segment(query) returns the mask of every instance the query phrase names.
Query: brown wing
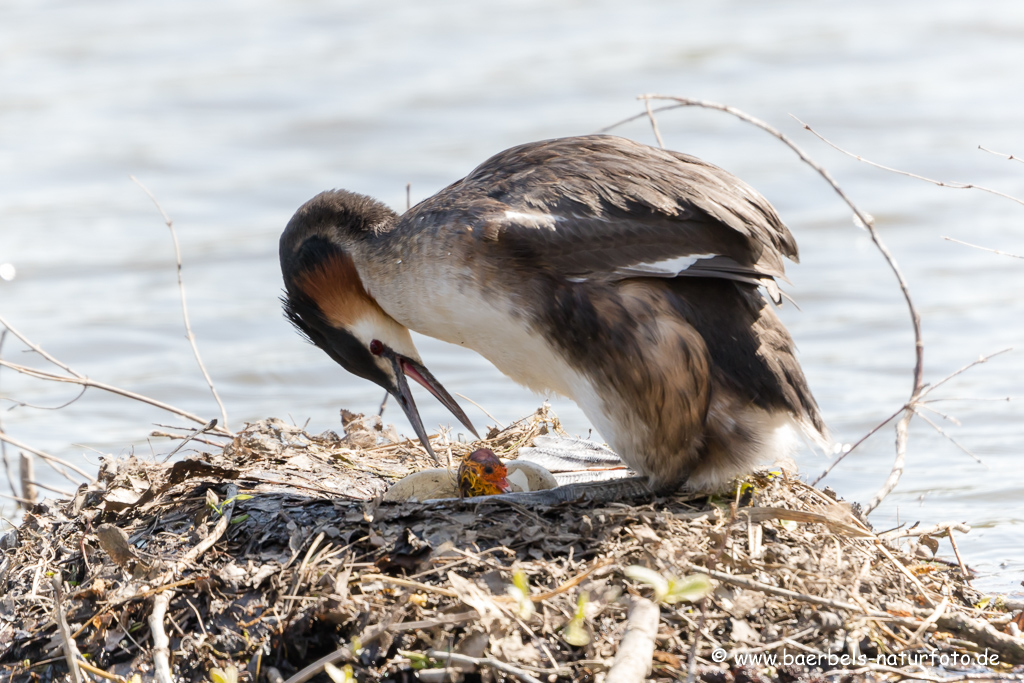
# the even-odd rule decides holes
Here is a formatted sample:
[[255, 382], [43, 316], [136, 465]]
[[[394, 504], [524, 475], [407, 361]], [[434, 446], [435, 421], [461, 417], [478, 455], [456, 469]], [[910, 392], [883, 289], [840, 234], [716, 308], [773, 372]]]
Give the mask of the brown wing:
[[489, 159], [460, 181], [410, 210], [400, 219], [397, 230], [415, 230], [419, 226], [443, 226], [447, 229], [470, 230], [476, 238], [494, 243], [491, 256], [513, 259], [518, 267], [533, 266], [577, 280], [691, 276], [723, 278], [773, 286], [773, 278], [784, 278], [784, 256], [797, 261], [797, 244], [768, 201], [743, 182], [723, 170], [688, 155], [657, 149], [614, 136], [588, 136], [544, 141], [514, 147]]

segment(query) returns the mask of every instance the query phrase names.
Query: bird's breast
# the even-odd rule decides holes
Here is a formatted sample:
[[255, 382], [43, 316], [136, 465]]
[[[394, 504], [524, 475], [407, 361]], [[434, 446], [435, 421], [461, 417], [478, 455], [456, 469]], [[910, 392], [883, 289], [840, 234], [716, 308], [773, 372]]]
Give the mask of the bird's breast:
[[539, 393], [553, 393], [575, 398], [590, 381], [571, 366], [555, 346], [533, 324], [522, 290], [504, 283], [500, 286], [480, 272], [452, 259], [447, 262], [442, 258], [426, 263], [409, 260], [393, 264], [387, 279], [375, 279], [367, 284], [372, 294], [388, 314], [400, 323], [422, 334], [472, 349], [483, 356], [512, 379]]

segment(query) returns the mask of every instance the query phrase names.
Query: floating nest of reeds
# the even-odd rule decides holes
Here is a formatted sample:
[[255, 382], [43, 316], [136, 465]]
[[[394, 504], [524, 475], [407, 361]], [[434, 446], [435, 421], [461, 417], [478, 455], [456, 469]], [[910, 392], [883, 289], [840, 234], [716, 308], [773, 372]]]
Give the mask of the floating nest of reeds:
[[[876, 534], [853, 507], [780, 471], [758, 473], [738, 483], [731, 496], [681, 496], [594, 507], [574, 503], [536, 510], [503, 503], [382, 504], [380, 496], [392, 481], [434, 464], [420, 446], [371, 420], [347, 414], [346, 435], [312, 434], [274, 419], [250, 425], [225, 447], [167, 465], [135, 458], [105, 459], [97, 483], [68, 500], [47, 500], [26, 513], [23, 525], [2, 538], [4, 558], [0, 571], [0, 673], [8, 681], [92, 680], [269, 681], [335, 680], [432, 681], [678, 681], [929, 680], [1024, 679], [1021, 603], [986, 597], [969, 586], [962, 563], [933, 557], [942, 536], [964, 529], [953, 524]], [[482, 444], [508, 458], [539, 435], [559, 432], [558, 419], [543, 409], [506, 429], [492, 429]], [[454, 464], [472, 447], [441, 433], [432, 443], [436, 454]]]

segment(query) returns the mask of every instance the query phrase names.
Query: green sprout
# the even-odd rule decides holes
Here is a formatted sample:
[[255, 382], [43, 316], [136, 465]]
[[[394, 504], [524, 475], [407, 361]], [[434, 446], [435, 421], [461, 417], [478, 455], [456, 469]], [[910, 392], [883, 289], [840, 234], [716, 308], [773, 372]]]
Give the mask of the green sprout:
[[585, 608], [589, 600], [589, 593], [583, 590], [579, 595], [576, 609], [574, 615], [566, 625], [563, 630], [562, 638], [571, 645], [581, 647], [587, 645], [590, 641], [590, 635], [585, 626]]
[[626, 568], [624, 572], [627, 577], [635, 581], [649, 585], [653, 588], [655, 601], [670, 604], [681, 602], [696, 602], [710, 595], [714, 588], [709, 577], [702, 574], [692, 574], [682, 578], [678, 578], [671, 574], [663, 575], [654, 570], [638, 565], [634, 565]]
[[232, 666], [228, 666], [226, 669], [214, 668], [210, 669], [209, 674], [212, 683], [237, 683], [238, 679], [238, 672], [236, 667]]
[[422, 653], [402, 650], [398, 650], [397, 654], [408, 659], [410, 663], [410, 667], [414, 670], [418, 670], [443, 667], [443, 665], [431, 661], [429, 657]]
[[219, 515], [223, 514], [224, 507], [233, 502], [234, 501], [242, 501], [252, 499], [253, 495], [242, 494], [226, 499], [226, 500], [219, 504], [212, 499], [208, 499], [207, 502], [208, 506], [212, 509]]
[[530, 591], [528, 578], [522, 570], [515, 570], [513, 573], [513, 584], [507, 588], [507, 593], [511, 596], [516, 599], [518, 616], [522, 619], [529, 619], [535, 612], [535, 608], [533, 602], [530, 597]]
[[324, 670], [334, 683], [354, 683], [355, 679], [352, 664], [345, 664], [344, 667], [340, 668], [330, 663], [324, 663]]

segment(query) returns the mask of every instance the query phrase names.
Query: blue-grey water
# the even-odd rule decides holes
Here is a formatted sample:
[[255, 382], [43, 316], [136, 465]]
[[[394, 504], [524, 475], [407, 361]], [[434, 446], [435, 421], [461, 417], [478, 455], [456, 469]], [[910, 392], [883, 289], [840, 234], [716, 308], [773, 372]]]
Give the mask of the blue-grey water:
[[[338, 427], [338, 407], [374, 411], [383, 392], [348, 375], [296, 335], [280, 315], [277, 237], [293, 211], [317, 191], [339, 186], [374, 195], [401, 211], [408, 182], [414, 203], [457, 179], [494, 152], [523, 141], [593, 132], [643, 110], [634, 96], [654, 92], [715, 100], [735, 105], [778, 126], [823, 163], [876, 223], [904, 269], [923, 317], [927, 380], [933, 382], [982, 355], [1024, 343], [1024, 261], [945, 242], [944, 236], [1024, 255], [1024, 205], [977, 191], [943, 188], [886, 173], [834, 152], [803, 131], [791, 113], [858, 155], [931, 177], [985, 185], [1024, 198], [1024, 164], [980, 151], [977, 146], [1024, 156], [1024, 7], [1018, 0], [813, 2], [545, 2], [275, 1], [174, 2], [8, 0], [0, 4], [0, 263], [16, 267], [14, 280], [0, 280], [0, 314], [77, 371], [211, 417], [218, 415], [183, 335], [169, 232], [148, 198], [128, 178], [132, 173], [153, 190], [174, 220], [181, 241], [192, 322], [201, 350], [235, 426], [271, 415], [290, 418], [314, 431]], [[801, 243], [802, 264], [790, 268], [794, 305], [782, 309], [825, 417], [840, 441], [854, 442], [910, 395], [913, 342], [906, 307], [885, 264], [833, 192], [776, 140], [721, 113], [680, 109], [658, 118], [667, 144], [729, 169], [766, 194]], [[988, 400], [1023, 395], [1024, 354], [1014, 351], [959, 376], [939, 390], [932, 419], [984, 462], [980, 465], [921, 420], [914, 421], [904, 480], [872, 518], [881, 529], [903, 522], [966, 521], [975, 529], [959, 541], [966, 560], [985, 573], [979, 586], [1013, 591], [1024, 581], [1022, 428], [1021, 402]], [[28, 379], [5, 369], [0, 375], [3, 427], [11, 436], [77, 462], [95, 462], [95, 452], [167, 452], [167, 442], [146, 439], [152, 423], [183, 423], [153, 408], [95, 391], [59, 412], [12, 406], [12, 400], [53, 406], [74, 397], [75, 388]], [[422, 357], [448, 388], [471, 397], [505, 423], [529, 412], [541, 401], [471, 353], [420, 337]], [[893, 457], [893, 431], [887, 427], [825, 480], [846, 498], [866, 501], [887, 476]], [[590, 426], [571, 402], [552, 401], [570, 431], [586, 434]], [[449, 421], [439, 405], [420, 394], [426, 424]], [[653, 144], [650, 126], [641, 119], [617, 131]], [[828, 460], [807, 452], [798, 456], [803, 473], [814, 476]], [[43, 366], [8, 337], [4, 358]], [[57, 488], [71, 485], [39, 464], [39, 478]], [[399, 412], [385, 414], [409, 432]], [[477, 424], [489, 420], [467, 403]]]

